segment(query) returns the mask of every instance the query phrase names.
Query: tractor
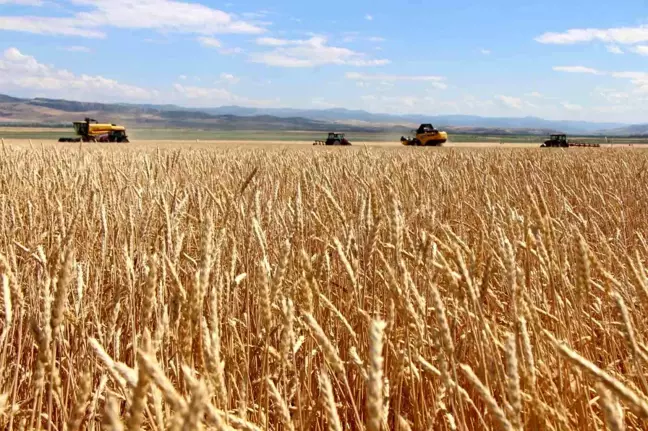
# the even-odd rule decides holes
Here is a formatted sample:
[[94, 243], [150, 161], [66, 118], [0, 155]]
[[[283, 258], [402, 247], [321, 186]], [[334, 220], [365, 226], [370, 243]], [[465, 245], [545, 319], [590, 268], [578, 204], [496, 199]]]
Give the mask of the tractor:
[[59, 142], [108, 142], [129, 143], [125, 127], [114, 124], [99, 124], [96, 120], [86, 117], [84, 121], [78, 121], [73, 123], [74, 130], [79, 138], [71, 138], [63, 137], [59, 139]]
[[410, 146], [440, 146], [446, 142], [447, 142], [448, 136], [445, 131], [440, 131], [433, 127], [432, 124], [428, 124], [424, 123], [419, 126], [419, 128], [414, 131], [415, 135], [413, 139], [402, 137], [400, 140], [403, 145]]
[[569, 147], [569, 144], [567, 138], [565, 134], [552, 134], [551, 136], [550, 134], [550, 139], [545, 141], [541, 146], [542, 148], [551, 147]]
[[327, 137], [326, 141], [315, 141], [312, 145], [351, 145], [350, 141], [346, 139], [345, 134], [341, 133], [330, 132]]
[[541, 148], [557, 147], [561, 148], [576, 147], [600, 147], [600, 144], [596, 143], [578, 142], [570, 142], [565, 134], [550, 134], [550, 139], [541, 144]]

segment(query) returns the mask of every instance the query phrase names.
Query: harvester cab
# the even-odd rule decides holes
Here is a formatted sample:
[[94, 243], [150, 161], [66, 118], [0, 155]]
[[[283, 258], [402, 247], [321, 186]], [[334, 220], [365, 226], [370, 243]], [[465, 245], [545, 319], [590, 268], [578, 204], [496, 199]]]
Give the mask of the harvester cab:
[[73, 126], [75, 131], [78, 136], [83, 136], [81, 137], [88, 136], [90, 133], [90, 123], [97, 124], [99, 123], [95, 120], [90, 118], [85, 118], [85, 121], [78, 121], [73, 123]]
[[416, 136], [412, 139], [401, 137], [401, 144], [408, 146], [439, 146], [446, 142], [447, 142], [448, 134], [444, 131], [440, 131], [431, 124], [427, 123], [422, 123], [419, 128], [413, 131]]

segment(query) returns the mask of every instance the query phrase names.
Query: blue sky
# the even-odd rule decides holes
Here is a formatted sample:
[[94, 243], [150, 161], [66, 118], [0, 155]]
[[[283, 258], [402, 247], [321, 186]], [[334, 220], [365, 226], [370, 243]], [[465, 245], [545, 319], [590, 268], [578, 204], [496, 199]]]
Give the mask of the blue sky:
[[596, 121], [646, 122], [648, 111], [648, 10], [644, 0], [624, 0], [612, 6], [607, 2], [539, 0], [454, 1], [406, 0], [401, 2], [329, 0], [325, 2], [286, 0], [179, 1], [163, 0], [0, 0], [0, 92], [20, 96], [59, 97], [86, 101], [168, 103], [199, 107], [229, 105], [307, 108], [342, 107], [387, 113], [470, 114], [493, 116], [538, 116], [550, 119], [576, 119]]

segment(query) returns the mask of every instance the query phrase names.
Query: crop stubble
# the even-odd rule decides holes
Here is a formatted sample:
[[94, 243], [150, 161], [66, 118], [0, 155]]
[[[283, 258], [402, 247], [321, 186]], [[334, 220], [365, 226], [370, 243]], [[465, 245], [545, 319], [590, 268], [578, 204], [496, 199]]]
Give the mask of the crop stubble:
[[0, 325], [0, 426], [4, 429], [304, 429], [581, 429], [646, 427], [648, 412], [646, 325], [643, 312], [648, 304], [645, 168], [648, 154], [638, 150], [436, 149], [223, 148], [185, 149], [28, 148], [5, 145], [0, 151], [0, 273], [2, 306]]

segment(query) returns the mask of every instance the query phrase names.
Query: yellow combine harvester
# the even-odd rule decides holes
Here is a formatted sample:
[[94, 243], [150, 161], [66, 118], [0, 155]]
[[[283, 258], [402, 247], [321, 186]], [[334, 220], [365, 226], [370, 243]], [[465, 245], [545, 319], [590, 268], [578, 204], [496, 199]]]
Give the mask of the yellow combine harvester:
[[416, 136], [412, 139], [401, 137], [401, 144], [408, 146], [439, 146], [446, 142], [447, 142], [448, 136], [445, 131], [439, 131], [430, 124], [421, 124], [415, 132]]
[[76, 133], [79, 138], [60, 138], [59, 142], [112, 142], [129, 143], [125, 127], [114, 124], [99, 124], [96, 120], [89, 118], [85, 118], [85, 121], [74, 122], [73, 126]]

